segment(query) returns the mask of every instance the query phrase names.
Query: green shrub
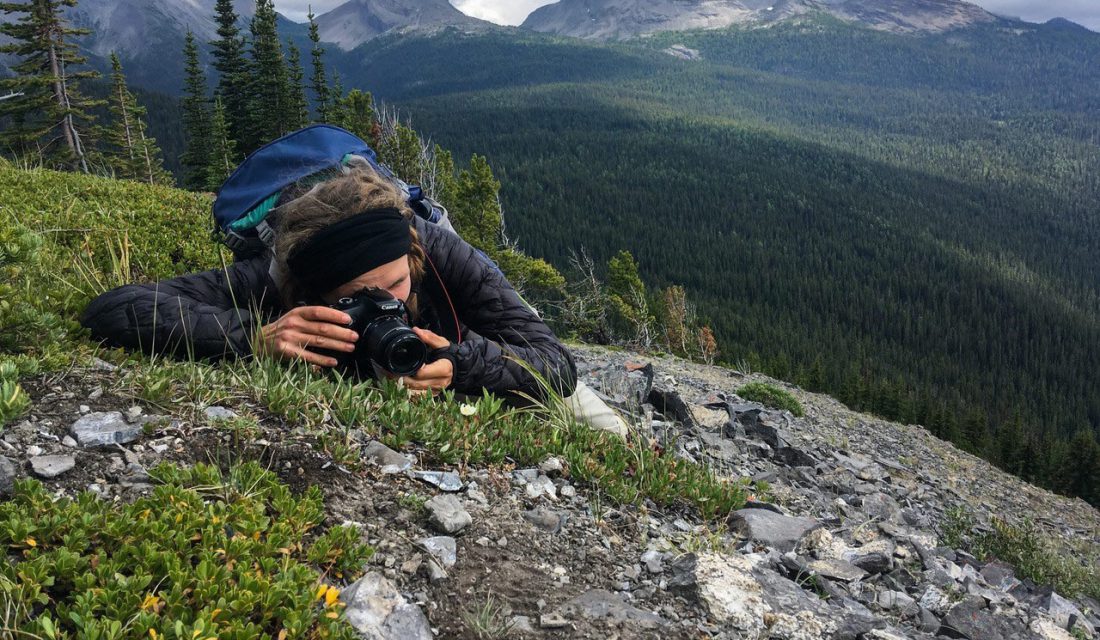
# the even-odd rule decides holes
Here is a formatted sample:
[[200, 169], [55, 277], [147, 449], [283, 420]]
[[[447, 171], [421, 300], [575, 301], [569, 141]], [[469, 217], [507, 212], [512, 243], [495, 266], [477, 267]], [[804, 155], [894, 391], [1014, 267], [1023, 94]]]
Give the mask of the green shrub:
[[755, 382], [744, 385], [736, 391], [737, 395], [746, 400], [758, 402], [770, 408], [790, 411], [794, 416], [802, 417], [804, 413], [802, 406], [792, 394], [773, 385], [759, 382]]
[[1100, 572], [1097, 568], [1098, 548], [1077, 549], [1075, 553], [1068, 553], [1063, 544], [1042, 531], [1029, 519], [1015, 524], [999, 518], [993, 518], [991, 531], [975, 531], [976, 520], [968, 508], [957, 505], [946, 510], [944, 519], [939, 526], [943, 543], [952, 548], [965, 550], [984, 561], [999, 560], [1014, 565], [1018, 577], [1027, 578], [1041, 585], [1050, 585], [1060, 593], [1072, 597], [1083, 595], [1100, 599]]
[[311, 544], [305, 543], [323, 518], [323, 504], [317, 487], [296, 498], [274, 475], [253, 462], [233, 468], [228, 475], [204, 464], [191, 469], [163, 465], [151, 472], [161, 483], [150, 496], [128, 505], [106, 502], [87, 492], [74, 500], [56, 500], [37, 480], [18, 481], [13, 499], [0, 505], [0, 544], [14, 561], [0, 564], [0, 610], [6, 611], [3, 631], [16, 637], [172, 639], [219, 638], [354, 638], [352, 630], [340, 620], [336, 591], [321, 583], [319, 569], [334, 578], [353, 579], [372, 551], [359, 543], [357, 531], [334, 527]]

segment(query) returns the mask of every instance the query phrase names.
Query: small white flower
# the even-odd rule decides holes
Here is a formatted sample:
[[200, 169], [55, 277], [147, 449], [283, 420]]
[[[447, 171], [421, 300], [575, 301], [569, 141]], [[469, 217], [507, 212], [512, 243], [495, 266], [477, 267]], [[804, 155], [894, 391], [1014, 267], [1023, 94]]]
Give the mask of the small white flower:
[[477, 406], [463, 403], [460, 408], [460, 411], [462, 415], [467, 417], [475, 415], [477, 412]]

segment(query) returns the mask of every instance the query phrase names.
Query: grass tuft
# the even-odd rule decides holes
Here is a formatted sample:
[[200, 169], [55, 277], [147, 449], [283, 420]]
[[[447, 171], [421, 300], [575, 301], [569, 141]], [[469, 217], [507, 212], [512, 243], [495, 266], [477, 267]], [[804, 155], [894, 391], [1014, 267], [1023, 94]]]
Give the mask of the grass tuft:
[[742, 386], [736, 391], [737, 395], [746, 400], [758, 402], [770, 408], [789, 411], [796, 417], [804, 417], [804, 410], [796, 398], [788, 392], [773, 385], [760, 382], [753, 382]]

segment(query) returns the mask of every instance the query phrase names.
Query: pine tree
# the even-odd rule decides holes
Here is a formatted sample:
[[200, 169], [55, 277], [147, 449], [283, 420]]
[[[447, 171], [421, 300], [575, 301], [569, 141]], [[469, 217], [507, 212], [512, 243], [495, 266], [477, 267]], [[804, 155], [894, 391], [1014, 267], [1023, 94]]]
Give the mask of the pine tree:
[[304, 127], [309, 121], [309, 111], [303, 85], [304, 73], [301, 63], [300, 51], [292, 41], [288, 40], [287, 44], [288, 56], [288, 93], [286, 101], [288, 107], [286, 115], [287, 120], [286, 127], [288, 131], [293, 131]]
[[78, 90], [78, 80], [96, 78], [99, 74], [91, 70], [75, 70], [86, 62], [72, 41], [73, 37], [88, 34], [90, 30], [70, 28], [61, 16], [62, 7], [76, 7], [76, 0], [32, 0], [26, 3], [0, 2], [0, 10], [7, 14], [22, 14], [18, 19], [0, 25], [0, 34], [10, 37], [14, 42], [0, 46], [0, 53], [16, 54], [21, 60], [12, 67], [17, 77], [0, 80], [0, 87], [23, 95], [0, 102], [0, 116], [11, 115], [14, 126], [0, 133], [0, 144], [21, 156], [37, 154], [48, 166], [77, 169], [89, 173], [87, 150], [92, 146], [89, 140], [93, 119], [88, 110], [104, 103], [83, 97]]
[[140, 105], [127, 87], [120, 60], [116, 53], [111, 53], [112, 71], [111, 75], [112, 87], [109, 108], [113, 120], [105, 138], [109, 146], [106, 154], [109, 165], [118, 177], [145, 181], [151, 184], [172, 184], [171, 176], [164, 170], [160, 151], [154, 139], [147, 135], [145, 121], [146, 109]]
[[205, 75], [198, 59], [198, 51], [193, 34], [189, 31], [186, 37], [184, 53], [186, 77], [185, 84], [185, 95], [181, 102], [185, 140], [185, 150], [181, 158], [185, 173], [184, 186], [190, 189], [201, 189], [206, 186], [208, 168], [210, 164], [211, 134], [210, 114], [208, 109], [207, 86]]
[[235, 168], [239, 157], [237, 153], [235, 143], [230, 136], [227, 116], [222, 99], [219, 95], [215, 100], [211, 121], [211, 145], [206, 176], [206, 189], [212, 191], [217, 191]]
[[338, 72], [334, 71], [333, 76], [332, 86], [329, 90], [330, 104], [328, 115], [328, 122], [340, 126], [344, 126], [340, 124], [346, 120], [346, 114], [344, 90], [341, 78]]
[[230, 139], [243, 141], [249, 126], [249, 104], [250, 84], [248, 70], [248, 62], [245, 56], [245, 42], [238, 25], [240, 16], [234, 11], [233, 0], [217, 0], [215, 6], [215, 19], [218, 25], [217, 32], [219, 39], [212, 42], [213, 50], [212, 55], [214, 68], [219, 72], [219, 82], [216, 92], [224, 103]]
[[288, 125], [290, 106], [287, 102], [290, 94], [288, 73], [277, 31], [277, 17], [272, 0], [257, 0], [255, 14], [251, 23], [252, 45], [252, 69], [255, 79], [255, 89], [252, 93], [250, 140], [261, 145], [281, 136], [289, 131]]
[[348, 130], [374, 146], [384, 153], [378, 142], [376, 133], [377, 121], [372, 95], [368, 92], [364, 92], [354, 89], [345, 96], [337, 98], [329, 113], [330, 117], [329, 122]]
[[614, 329], [625, 339], [644, 348], [651, 346], [652, 340], [652, 320], [645, 286], [640, 276], [637, 264], [630, 251], [622, 250], [610, 259], [608, 265], [608, 297], [611, 308], [609, 315]]
[[320, 43], [319, 29], [310, 5], [308, 14], [309, 26], [309, 37], [312, 43], [311, 53], [312, 61], [311, 85], [314, 97], [318, 122], [329, 122], [330, 100], [330, 89], [328, 85], [323, 59], [325, 50]]
[[453, 224], [467, 242], [491, 254], [499, 247], [501, 237], [502, 215], [498, 194], [501, 185], [495, 178], [486, 158], [475, 154], [471, 159], [470, 168], [461, 172], [451, 210]]

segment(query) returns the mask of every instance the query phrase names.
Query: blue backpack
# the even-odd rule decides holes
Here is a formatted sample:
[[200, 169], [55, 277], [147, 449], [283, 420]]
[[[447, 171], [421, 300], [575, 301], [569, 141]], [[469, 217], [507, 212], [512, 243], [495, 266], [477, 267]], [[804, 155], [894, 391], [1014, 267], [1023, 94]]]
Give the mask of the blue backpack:
[[396, 177], [390, 169], [378, 162], [376, 153], [367, 143], [348, 131], [332, 125], [318, 124], [288, 134], [262, 147], [249, 156], [222, 185], [213, 206], [213, 215], [224, 242], [238, 259], [251, 257], [274, 247], [274, 229], [266, 219], [277, 203], [283, 189], [319, 172], [341, 167], [351, 155], [362, 157], [381, 175], [392, 181], [406, 195], [409, 206], [419, 217], [452, 230], [446, 209], [426, 195], [420, 187], [407, 184]]

